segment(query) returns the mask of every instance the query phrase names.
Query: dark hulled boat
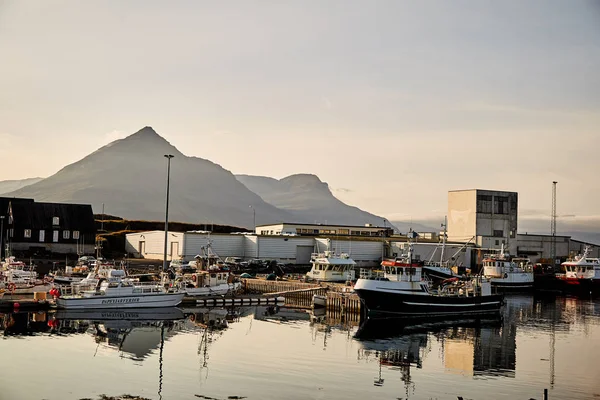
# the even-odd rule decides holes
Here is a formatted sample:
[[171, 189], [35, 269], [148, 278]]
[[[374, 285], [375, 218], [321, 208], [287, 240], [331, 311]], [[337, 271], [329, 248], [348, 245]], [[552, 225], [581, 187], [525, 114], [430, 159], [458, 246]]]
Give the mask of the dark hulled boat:
[[503, 295], [492, 294], [490, 280], [480, 276], [462, 279], [456, 277], [443, 281], [436, 287], [432, 286], [429, 281], [422, 278], [422, 264], [412, 259], [412, 243], [409, 243], [408, 254], [402, 257], [382, 262], [383, 271], [379, 272], [370, 271], [363, 273], [356, 283], [354, 289], [366, 308], [369, 316], [413, 318], [433, 318], [451, 316], [480, 315], [499, 312], [503, 303]]

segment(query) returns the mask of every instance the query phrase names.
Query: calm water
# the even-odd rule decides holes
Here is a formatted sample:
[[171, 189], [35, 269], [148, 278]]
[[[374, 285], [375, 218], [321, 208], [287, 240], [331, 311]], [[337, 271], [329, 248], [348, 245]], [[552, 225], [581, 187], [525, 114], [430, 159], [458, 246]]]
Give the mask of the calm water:
[[93, 315], [45, 314], [0, 314], [0, 399], [65, 399], [98, 398], [100, 394], [112, 395], [133, 394], [153, 399], [198, 399], [197, 395], [223, 400], [230, 396], [245, 396], [249, 399], [456, 399], [458, 395], [468, 399], [541, 399], [544, 387], [549, 389], [550, 399], [587, 399], [600, 397], [600, 301], [569, 298], [535, 298], [531, 296], [510, 296], [507, 300], [502, 319], [482, 321], [457, 321], [417, 326], [380, 326], [369, 324], [359, 327], [357, 322], [343, 323], [339, 320], [286, 309], [274, 310], [263, 307], [228, 310], [217, 309], [165, 310], [153, 320], [142, 314], [98, 313]]

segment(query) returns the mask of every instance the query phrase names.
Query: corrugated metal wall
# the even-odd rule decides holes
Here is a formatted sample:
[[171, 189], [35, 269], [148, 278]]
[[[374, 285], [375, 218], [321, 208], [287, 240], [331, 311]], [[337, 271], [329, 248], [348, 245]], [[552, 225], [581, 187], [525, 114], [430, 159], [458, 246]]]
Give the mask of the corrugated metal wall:
[[[381, 262], [383, 242], [379, 241], [341, 240], [333, 239], [330, 242], [330, 250], [331, 250], [337, 253], [347, 253], [360, 266], [372, 266], [377, 265]], [[318, 252], [326, 251], [328, 247], [328, 239], [324, 238], [316, 238], [315, 241], [317, 244]]]
[[212, 234], [210, 236], [206, 234], [187, 232], [185, 235], [183, 257], [186, 259], [193, 259], [196, 255], [201, 254], [201, 247], [206, 246], [210, 238], [212, 251], [214, 252], [222, 258], [229, 257], [244, 257], [244, 235]]
[[244, 249], [244, 253], [243, 257], [247, 260], [254, 259], [258, 258], [258, 250], [257, 246], [258, 240], [257, 236], [243, 235], [244, 239], [243, 243]]
[[309, 237], [288, 237], [284, 236], [280, 237], [264, 237], [258, 236], [258, 244], [259, 258], [264, 259], [275, 259], [285, 263], [296, 263], [297, 245], [304, 246], [309, 246], [314, 244], [314, 239]]
[[[144, 232], [128, 234], [126, 236], [126, 250], [138, 257], [153, 259], [163, 259], [164, 253], [164, 231], [150, 231], [148, 232]], [[178, 243], [175, 247], [179, 246], [178, 254], [174, 255], [174, 258], [179, 258], [182, 254], [184, 233], [180, 232], [173, 232], [169, 231], [168, 236], [167, 258], [171, 260], [171, 253], [172, 243]], [[139, 254], [139, 242], [144, 242], [145, 251], [143, 254]]]

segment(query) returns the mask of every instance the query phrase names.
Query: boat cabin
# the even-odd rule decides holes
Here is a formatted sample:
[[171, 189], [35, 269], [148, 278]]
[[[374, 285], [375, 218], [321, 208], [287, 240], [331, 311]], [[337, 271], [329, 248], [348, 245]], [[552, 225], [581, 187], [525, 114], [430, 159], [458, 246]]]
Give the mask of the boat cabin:
[[348, 254], [344, 253], [337, 255], [330, 251], [327, 251], [323, 253], [313, 253], [311, 256], [312, 269], [307, 273], [307, 277], [321, 281], [336, 281], [341, 282], [350, 281], [355, 279], [355, 272], [354, 270], [356, 263]]

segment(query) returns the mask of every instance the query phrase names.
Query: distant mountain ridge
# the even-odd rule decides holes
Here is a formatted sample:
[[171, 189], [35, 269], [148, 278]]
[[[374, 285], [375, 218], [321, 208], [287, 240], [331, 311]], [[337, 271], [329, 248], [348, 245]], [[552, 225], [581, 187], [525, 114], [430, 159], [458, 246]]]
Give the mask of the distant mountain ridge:
[[315, 174], [296, 174], [278, 180], [270, 177], [245, 175], [236, 175], [237, 179], [247, 187], [267, 202], [294, 215], [296, 222], [305, 221], [309, 223], [359, 225], [372, 224], [376, 226], [391, 226], [389, 222], [383, 217], [372, 214], [355, 207], [347, 205], [335, 197], [330, 190], [328, 184], [321, 181]]
[[[55, 174], [4, 194], [8, 197], [26, 197], [40, 201], [91, 204], [95, 213], [101, 213], [104, 204], [106, 213], [117, 215], [129, 219], [164, 220], [167, 162], [163, 155], [170, 154], [175, 156], [171, 162], [169, 220], [181, 222], [219, 224], [253, 228], [255, 215], [257, 225], [284, 222], [346, 224], [344, 225], [384, 224], [382, 218], [345, 204], [332, 195], [327, 185], [314, 175], [301, 174], [278, 180], [263, 177], [235, 176], [217, 164], [205, 159], [186, 156], [159, 135], [149, 126], [125, 138], [111, 142], [78, 161], [66, 166]], [[247, 186], [254, 186], [259, 194]]]
[[38, 182], [45, 178], [37, 177], [35, 178], [30, 178], [18, 180], [10, 180], [0, 181], [0, 195], [14, 191], [20, 189], [24, 187]]

